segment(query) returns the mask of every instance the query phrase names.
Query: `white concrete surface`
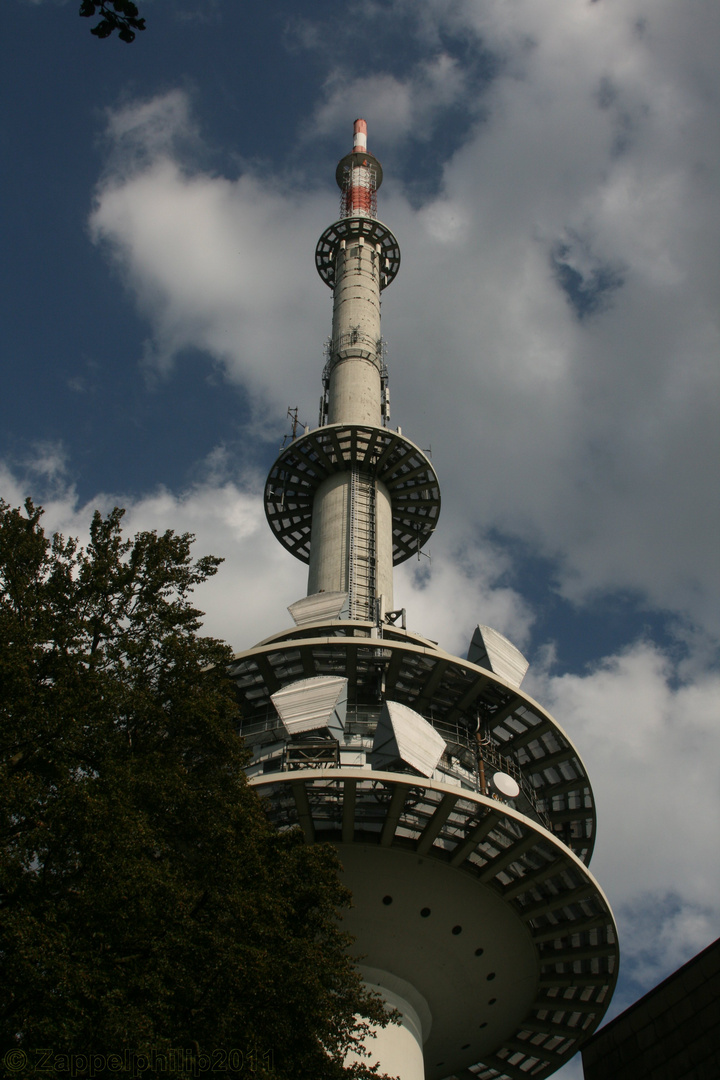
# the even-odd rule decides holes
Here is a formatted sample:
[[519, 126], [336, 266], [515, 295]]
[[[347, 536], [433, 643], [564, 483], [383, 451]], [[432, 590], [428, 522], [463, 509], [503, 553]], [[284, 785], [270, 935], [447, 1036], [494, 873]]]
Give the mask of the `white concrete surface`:
[[361, 237], [342, 245], [336, 255], [336, 285], [334, 290], [331, 368], [330, 377], [328, 422], [381, 425], [381, 381], [376, 349], [380, 336], [380, 257], [373, 244], [365, 243]]
[[[361, 965], [360, 969], [368, 989], [377, 993], [382, 997], [389, 1009], [396, 1010], [400, 1015], [400, 1023], [389, 1023], [385, 1028], [376, 1028], [371, 1036], [365, 1042], [372, 1063], [379, 1062], [381, 1073], [404, 1080], [424, 1080], [425, 1075], [423, 1045], [429, 1034], [432, 1018], [427, 1003], [412, 985], [392, 974], [381, 969], [365, 967]], [[360, 1060], [359, 1055], [351, 1054], [347, 1060], [347, 1064]]]

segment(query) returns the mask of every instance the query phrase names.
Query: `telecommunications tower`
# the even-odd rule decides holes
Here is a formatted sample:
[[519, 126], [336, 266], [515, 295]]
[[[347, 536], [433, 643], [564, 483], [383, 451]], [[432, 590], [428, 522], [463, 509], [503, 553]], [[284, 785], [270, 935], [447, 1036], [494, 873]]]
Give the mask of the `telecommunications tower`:
[[354, 901], [344, 925], [355, 937], [364, 979], [402, 1014], [402, 1026], [390, 1025], [368, 1045], [383, 1071], [406, 1080], [518, 1080], [548, 1076], [569, 1059], [597, 1026], [609, 1004], [619, 968], [616, 929], [607, 900], [587, 868], [595, 837], [595, 809], [586, 770], [572, 742], [550, 715], [519, 688], [528, 663], [507, 639], [484, 624], [476, 628], [464, 660], [406, 628], [405, 613], [393, 599], [393, 566], [417, 554], [435, 529], [441, 504], [438, 480], [428, 456], [389, 423], [388, 378], [380, 326], [380, 294], [397, 276], [401, 255], [394, 234], [376, 218], [376, 194], [383, 178], [380, 164], [367, 148], [367, 125], [357, 120], [352, 151], [341, 160], [335, 174], [342, 193], [340, 218], [323, 232], [314, 255], [319, 276], [333, 291], [332, 335], [327, 345], [318, 428], [295, 432], [271, 469], [265, 491], [265, 512], [274, 535], [295, 557], [309, 564], [308, 595], [289, 606], [294, 625], [236, 656], [231, 670], [242, 700], [242, 732], [253, 754], [248, 773], [278, 828], [300, 825], [308, 842], [335, 842]]

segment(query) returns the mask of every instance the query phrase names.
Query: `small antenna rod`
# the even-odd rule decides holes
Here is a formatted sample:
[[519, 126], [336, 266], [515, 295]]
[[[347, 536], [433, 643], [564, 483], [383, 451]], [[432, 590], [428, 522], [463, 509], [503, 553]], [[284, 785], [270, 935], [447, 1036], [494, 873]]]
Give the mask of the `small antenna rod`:
[[288, 407], [287, 412], [287, 416], [292, 420], [292, 437], [294, 441], [297, 436], [297, 431], [300, 424], [298, 418], [298, 408], [297, 406], [293, 408]]

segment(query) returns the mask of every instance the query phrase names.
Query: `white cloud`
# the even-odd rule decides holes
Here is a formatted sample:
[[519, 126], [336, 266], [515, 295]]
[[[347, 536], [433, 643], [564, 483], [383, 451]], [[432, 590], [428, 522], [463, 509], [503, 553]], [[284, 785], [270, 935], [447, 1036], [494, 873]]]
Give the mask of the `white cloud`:
[[593, 785], [599, 816], [598, 842], [592, 868], [613, 905], [619, 924], [625, 978], [646, 990], [715, 938], [720, 927], [720, 865], [714, 854], [720, 829], [720, 794], [714, 768], [720, 754], [720, 728], [717, 703], [720, 695], [720, 672], [698, 671], [684, 682], [671, 658], [650, 642], [639, 641], [620, 654], [607, 657], [585, 675], [553, 675], [550, 671], [530, 670], [527, 686], [559, 720], [580, 748]]
[[407, 78], [398, 78], [391, 72], [351, 77], [346, 68], [334, 68], [326, 79], [323, 95], [307, 127], [306, 138], [332, 133], [347, 136], [349, 117], [361, 116], [367, 120], [372, 133], [372, 147], [388, 146], [401, 140], [411, 140], [415, 146], [429, 143], [444, 110], [465, 96], [467, 92], [465, 75], [458, 61], [446, 53], [440, 52], [419, 62]]
[[[413, 373], [395, 396], [416, 419], [427, 413], [436, 457], [451, 486], [465, 484], [473, 466], [481, 520], [515, 531], [563, 560], [563, 589], [578, 601], [600, 588], [637, 589], [658, 606], [670, 606], [717, 627], [716, 568], [718, 426], [713, 420], [718, 404], [718, 229], [714, 195], [706, 184], [718, 156], [717, 119], [707, 83], [717, 88], [717, 72], [705, 48], [706, 69], [690, 77], [694, 56], [674, 56], [668, 5], [649, 12], [644, 36], [634, 28], [644, 6], [594, 5], [466, 4], [459, 9], [508, 60], [508, 68], [493, 82], [485, 101], [487, 119], [447, 164], [439, 199], [414, 215], [399, 197], [383, 204], [382, 217], [394, 224], [403, 244], [404, 266], [387, 306], [386, 330]], [[550, 273], [552, 248], [576, 236], [575, 259], [580, 274], [604, 267], [625, 283], [609, 294], [607, 307], [579, 323]], [[463, 225], [438, 243], [444, 217]], [[674, 65], [668, 73], [663, 59], [673, 52]], [[718, 20], [704, 8], [706, 23]]]
[[156, 157], [173, 153], [182, 142], [198, 142], [199, 133], [192, 116], [189, 98], [185, 92], [176, 89], [145, 102], [136, 102], [107, 112], [107, 136], [112, 154], [111, 167], [113, 172], [120, 170], [131, 172]]
[[131, 533], [145, 529], [174, 529], [178, 532], [193, 532], [196, 536], [195, 550], [198, 555], [208, 553], [219, 555], [225, 560], [217, 575], [197, 591], [196, 602], [205, 613], [204, 631], [227, 641], [237, 651], [242, 651], [272, 633], [293, 624], [285, 606], [306, 593], [306, 568], [286, 554], [279, 544], [268, 543], [268, 528], [262, 508], [261, 492], [226, 482], [198, 486], [178, 496], [164, 490], [133, 503], [128, 509], [127, 530]]
[[395, 607], [406, 607], [409, 629], [438, 642], [440, 647], [456, 655], [466, 656], [471, 637], [477, 623], [491, 625], [506, 635], [520, 648], [527, 644], [533, 617], [529, 607], [515, 590], [502, 584], [510, 565], [507, 556], [495, 546], [487, 545], [480, 548], [472, 537], [452, 537], [452, 530], [448, 529], [449, 539], [441, 535], [432, 541], [418, 559], [410, 559], [395, 571]]
[[[323, 338], [322, 305], [314, 303], [325, 290], [317, 277], [308, 273], [302, 256], [312, 251], [327, 216], [325, 199], [295, 196], [281, 177], [271, 184], [247, 172], [235, 182], [185, 167], [181, 155], [174, 150], [192, 130], [186, 97], [177, 91], [158, 100], [127, 107], [110, 122], [109, 134], [116, 139], [108, 170], [98, 188], [90, 225], [93, 239], [106, 246], [152, 328], [145, 362], [166, 371], [183, 348], [199, 348], [217, 359], [231, 379], [245, 384], [261, 412], [268, 404], [278, 412], [297, 396], [305, 373], [319, 363]], [[282, 296], [283, 315], [277, 318]]]
[[261, 493], [257, 486], [216, 478], [177, 494], [163, 489], [138, 497], [128, 497], [120, 493], [99, 493], [83, 504], [71, 485], [58, 483], [54, 475], [49, 479], [35, 468], [20, 472], [0, 461], [0, 489], [7, 504], [21, 506], [29, 494], [44, 510], [43, 525], [48, 536], [56, 532], [88, 542], [90, 521], [96, 508], [105, 514], [118, 505], [126, 510], [123, 526], [126, 537], [145, 530], [187, 532], [195, 534], [194, 556], [213, 554], [225, 559], [217, 575], [196, 590], [193, 603], [205, 612], [203, 632], [224, 639], [239, 652], [272, 633], [293, 623], [285, 607], [306, 593], [307, 570], [275, 543], [269, 543], [268, 528], [263, 511]]
[[[208, 478], [177, 494], [163, 488], [140, 496], [101, 492], [84, 504], [66, 478], [63, 448], [40, 446], [20, 471], [0, 461], [0, 489], [6, 502], [20, 507], [29, 494], [44, 510], [43, 522], [47, 535], [57, 532], [88, 542], [90, 520], [96, 508], [105, 514], [117, 505], [125, 509], [124, 530], [127, 536], [143, 530], [190, 532], [196, 536], [194, 555], [213, 554], [225, 560], [217, 575], [200, 588], [195, 601], [205, 613], [204, 632], [223, 638], [239, 651], [293, 623], [285, 608], [307, 592], [307, 567], [287, 554], [284, 548], [272, 540], [262, 507], [262, 485], [257, 477], [228, 480], [228, 465], [221, 447], [208, 463]], [[422, 555], [422, 562], [409, 561], [396, 571], [395, 603], [408, 609], [408, 629], [438, 640], [442, 648], [464, 654], [477, 621], [488, 621], [523, 646], [533, 617], [519, 594], [500, 583], [508, 569], [508, 558], [497, 549], [479, 550], [462, 537], [435, 549], [432, 562]]]

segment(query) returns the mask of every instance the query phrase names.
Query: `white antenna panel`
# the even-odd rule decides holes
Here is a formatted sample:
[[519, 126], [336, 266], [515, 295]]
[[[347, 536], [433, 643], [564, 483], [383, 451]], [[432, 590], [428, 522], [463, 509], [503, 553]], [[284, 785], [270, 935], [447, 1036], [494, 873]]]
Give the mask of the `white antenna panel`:
[[309, 595], [297, 601], [287, 608], [297, 626], [301, 626], [318, 622], [325, 622], [348, 617], [348, 594], [344, 592], [322, 592]]
[[347, 679], [342, 677], [319, 676], [292, 683], [271, 695], [271, 700], [287, 731], [292, 735], [324, 728], [328, 730], [337, 738], [341, 737], [345, 725], [347, 702]]
[[379, 769], [402, 761], [426, 777], [431, 776], [447, 745], [438, 732], [419, 714], [410, 708], [397, 702], [386, 701], [377, 725], [372, 752], [373, 767]]
[[491, 671], [515, 687], [519, 687], [530, 664], [523, 655], [509, 640], [496, 630], [481, 624], [476, 627], [469, 647], [467, 660]]

